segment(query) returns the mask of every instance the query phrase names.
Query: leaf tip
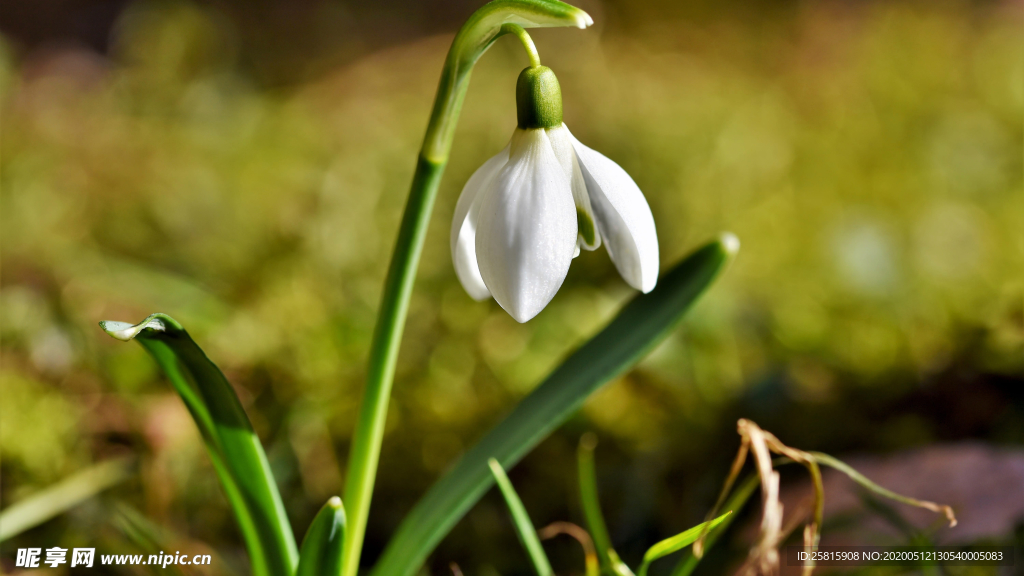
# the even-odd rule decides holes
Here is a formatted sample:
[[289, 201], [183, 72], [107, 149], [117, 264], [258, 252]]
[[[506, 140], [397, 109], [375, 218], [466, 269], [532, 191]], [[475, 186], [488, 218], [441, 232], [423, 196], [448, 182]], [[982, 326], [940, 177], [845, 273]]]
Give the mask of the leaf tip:
[[586, 12], [582, 10], [577, 8], [573, 14], [576, 25], [579, 29], [585, 29], [593, 24], [594, 22], [591, 16]]
[[592, 432], [587, 432], [583, 434], [580, 440], [580, 448], [584, 450], [592, 452], [596, 449], [598, 443], [598, 439], [596, 435]]
[[952, 507], [944, 504], [941, 508], [943, 509], [943, 513], [946, 517], [949, 523], [949, 528], [953, 528], [958, 525], [958, 521], [956, 517]]
[[740, 248], [740, 241], [736, 235], [730, 232], [723, 232], [719, 237], [719, 243], [729, 257], [735, 257]]
[[151, 329], [157, 331], [168, 331], [169, 328], [181, 330], [181, 326], [174, 320], [165, 314], [155, 312], [139, 323], [134, 325], [126, 322], [105, 320], [99, 322], [100, 328], [109, 335], [114, 338], [123, 341], [130, 341], [140, 334], [145, 329]]
[[125, 322], [106, 320], [108, 321], [100, 321], [99, 325], [102, 330], [112, 337], [119, 340], [126, 341], [133, 339], [138, 332], [135, 325]]

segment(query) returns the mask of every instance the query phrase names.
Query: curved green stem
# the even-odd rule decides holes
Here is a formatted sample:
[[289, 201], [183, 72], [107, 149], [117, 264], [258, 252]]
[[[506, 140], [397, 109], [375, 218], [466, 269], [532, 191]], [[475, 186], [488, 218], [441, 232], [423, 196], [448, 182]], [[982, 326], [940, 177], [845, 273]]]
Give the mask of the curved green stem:
[[501, 27], [499, 35], [508, 34], [514, 34], [520, 41], [529, 58], [531, 67], [536, 67], [541, 66], [541, 60], [535, 44], [530, 36], [523, 27], [516, 24], [506, 24]]
[[[389, 269], [371, 347], [366, 387], [353, 439], [344, 494], [349, 527], [345, 534], [343, 576], [356, 576], [372, 495], [397, 357], [415, 276], [438, 187], [447, 162], [455, 129], [467, 89], [472, 68], [481, 55], [502, 34], [511, 32], [525, 38], [507, 24], [519, 27], [588, 26], [593, 22], [586, 13], [570, 5], [552, 0], [494, 0], [476, 11], [463, 26], [454, 39], [444, 64], [434, 105], [423, 143]], [[530, 62], [537, 54], [534, 46]]]

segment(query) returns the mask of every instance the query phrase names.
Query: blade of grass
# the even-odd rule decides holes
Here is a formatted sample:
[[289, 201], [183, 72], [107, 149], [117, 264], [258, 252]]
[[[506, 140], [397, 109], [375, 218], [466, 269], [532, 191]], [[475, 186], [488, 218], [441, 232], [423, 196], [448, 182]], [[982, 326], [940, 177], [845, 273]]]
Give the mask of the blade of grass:
[[341, 574], [343, 563], [343, 543], [346, 526], [346, 518], [341, 499], [335, 496], [328, 500], [318, 513], [310, 525], [303, 540], [299, 554], [299, 562], [295, 576], [337, 576]]
[[908, 545], [924, 545], [926, 544], [913, 541], [917, 538], [921, 536], [920, 531], [909, 522], [892, 506], [869, 492], [863, 491], [858, 495], [862, 505], [866, 510], [875, 514], [890, 526], [897, 530], [908, 541]]
[[582, 508], [586, 522], [594, 543], [602, 568], [620, 576], [633, 576], [633, 572], [628, 567], [619, 557], [616, 551], [612, 548], [610, 539], [600, 506], [597, 488], [596, 475], [594, 463], [594, 453], [597, 443], [596, 435], [587, 432], [581, 439], [577, 453], [577, 459], [581, 501]]
[[[724, 504], [722, 508], [735, 512], [741, 510], [759, 485], [759, 478], [756, 473], [746, 478]], [[673, 570], [671, 576], [689, 576], [702, 559], [694, 555], [692, 551], [686, 551], [684, 555]], [[704, 546], [705, 553], [714, 545], [720, 536], [724, 533], [735, 518], [733, 514], [724, 519], [717, 530], [709, 533], [705, 539]]]
[[149, 352], [164, 372], [192, 415], [203, 438], [217, 474], [235, 514], [248, 550], [254, 576], [276, 576], [293, 574], [298, 558], [297, 546], [264, 451], [233, 389], [217, 366], [210, 360], [178, 322], [164, 314], [153, 314], [137, 325], [110, 321], [100, 322], [101, 328], [113, 337], [123, 341], [136, 340]]
[[[134, 546], [137, 552], [148, 554], [153, 551], [178, 549], [182, 546], [192, 546], [196, 543], [164, 526], [158, 525], [136, 509], [122, 501], [117, 501], [114, 505], [112, 511], [112, 524], [116, 526], [130, 545]], [[202, 550], [211, 554], [213, 565], [218, 567], [218, 574], [225, 576], [239, 576], [239, 572], [233, 563], [222, 557], [213, 549]], [[166, 568], [153, 566], [153, 569], [170, 570], [177, 574], [182, 574], [181, 569], [169, 564]]]
[[661, 277], [654, 291], [636, 296], [608, 326], [572, 354], [543, 382], [516, 406], [515, 410], [472, 448], [436, 483], [403, 520], [370, 576], [412, 576], [437, 544], [493, 484], [487, 462], [492, 456], [507, 467], [515, 464], [544, 438], [579, 409], [588, 396], [603, 385], [624, 373], [656, 346], [676, 327], [683, 315], [707, 288], [738, 249], [738, 241], [733, 235], [723, 235], [720, 239], [701, 247]]
[[553, 576], [553, 571], [539, 539], [537, 532], [524, 506], [502, 467], [498, 461], [492, 458], [488, 462], [492, 474], [507, 504], [520, 540], [530, 557], [539, 576]]
[[567, 522], [555, 522], [538, 531], [538, 536], [543, 540], [547, 540], [561, 534], [569, 535], [580, 544], [584, 552], [585, 576], [600, 576], [600, 568], [598, 558], [592, 539], [586, 530], [574, 524]]
[[139, 549], [149, 551], [169, 549], [170, 547], [165, 529], [149, 521], [141, 512], [122, 502], [117, 502], [114, 507], [113, 522], [127, 539]]
[[827, 454], [819, 452], [810, 452], [809, 454], [819, 464], [831, 467], [845, 474], [854, 481], [871, 492], [892, 500], [913, 506], [930, 510], [944, 515], [948, 521], [950, 527], [955, 527], [957, 523], [953, 509], [947, 505], [941, 505], [933, 502], [921, 500], [901, 495], [876, 484], [856, 470], [845, 463]]
[[699, 524], [674, 536], [657, 543], [648, 549], [644, 556], [642, 563], [638, 571], [638, 576], [646, 576], [650, 564], [656, 560], [678, 551], [694, 543], [706, 531], [710, 533], [728, 517], [732, 514], [730, 510], [720, 516], [710, 521]]
[[101, 492], [129, 478], [132, 474], [131, 459], [124, 458], [106, 461], [92, 466], [13, 504], [0, 513], [0, 542], [34, 527], [74, 507]]
[[[167, 532], [146, 519], [141, 513], [122, 502], [115, 503], [114, 522], [136, 551], [146, 554], [152, 551], [163, 550], [172, 550], [174, 544], [167, 536]], [[171, 563], [166, 568], [155, 566], [151, 567], [149, 571], [183, 575], [182, 568]]]

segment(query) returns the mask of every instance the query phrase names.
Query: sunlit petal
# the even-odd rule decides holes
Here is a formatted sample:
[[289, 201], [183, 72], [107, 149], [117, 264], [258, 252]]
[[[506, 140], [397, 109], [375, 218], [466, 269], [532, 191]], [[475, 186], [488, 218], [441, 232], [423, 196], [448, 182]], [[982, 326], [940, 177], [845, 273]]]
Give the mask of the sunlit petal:
[[646, 293], [653, 289], [657, 281], [659, 269], [659, 250], [654, 220], [649, 205], [633, 179], [616, 163], [571, 137], [576, 152], [596, 219], [598, 229], [613, 262], [625, 281], [633, 287]]
[[481, 191], [493, 186], [498, 174], [508, 161], [510, 147], [506, 146], [503, 150], [483, 164], [469, 179], [463, 189], [455, 208], [450, 237], [452, 257], [457, 276], [467, 293], [474, 299], [479, 301], [488, 298], [490, 294], [479, 272], [476, 254], [476, 223]]
[[547, 133], [556, 156], [570, 181], [573, 197], [577, 210], [578, 232], [578, 247], [591, 251], [601, 246], [601, 236], [597, 233], [595, 218], [586, 186], [573, 145], [573, 137], [564, 124], [558, 127], [547, 129]]
[[480, 196], [477, 220], [476, 248], [481, 275], [485, 284], [498, 303], [517, 321], [524, 322], [538, 314], [554, 296], [564, 280], [573, 257], [577, 238], [576, 209], [570, 190], [569, 181], [552, 148], [548, 137], [542, 129], [528, 130], [517, 129], [512, 140], [509, 161], [500, 172], [492, 189]]

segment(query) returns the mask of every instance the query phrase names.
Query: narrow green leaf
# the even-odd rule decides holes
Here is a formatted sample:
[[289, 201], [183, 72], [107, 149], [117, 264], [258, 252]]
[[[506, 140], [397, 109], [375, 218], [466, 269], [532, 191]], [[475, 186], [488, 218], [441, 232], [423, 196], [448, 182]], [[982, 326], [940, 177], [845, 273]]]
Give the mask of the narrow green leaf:
[[292, 574], [297, 562], [297, 546], [264, 451], [236, 395], [221, 371], [208, 358], [177, 321], [164, 314], [153, 314], [137, 325], [111, 321], [100, 322], [101, 328], [111, 336], [123, 341], [136, 340], [149, 352], [163, 370], [195, 420], [219, 478], [234, 511], [249, 553], [253, 572], [257, 576], [278, 576]]
[[343, 543], [346, 524], [345, 512], [340, 498], [335, 496], [330, 499], [321, 509], [310, 525], [303, 540], [299, 554], [299, 563], [295, 576], [336, 576], [341, 575], [343, 555]]
[[116, 459], [94, 465], [32, 495], [13, 504], [0, 513], [0, 542], [34, 527], [74, 507], [101, 492], [129, 478], [133, 474], [130, 459]]
[[710, 521], [702, 523], [683, 532], [655, 544], [645, 553], [641, 566], [638, 572], [638, 576], [645, 576], [650, 563], [656, 560], [680, 550], [694, 543], [705, 529], [710, 532], [733, 513], [729, 511]]
[[[755, 472], [744, 480], [724, 504], [723, 508], [733, 512], [738, 512], [746, 503], [759, 485], [760, 479]], [[671, 576], [689, 576], [699, 563], [701, 559], [692, 554], [692, 550], [688, 550], [673, 570]], [[705, 539], [704, 544], [705, 555], [725, 531], [735, 518], [735, 515], [728, 515], [719, 525], [717, 530], [709, 532]]]
[[535, 528], [524, 506], [502, 467], [498, 461], [492, 458], [488, 462], [489, 468], [508, 506], [516, 530], [522, 544], [528, 553], [539, 576], [553, 576], [553, 571], [541, 544]]
[[412, 576], [437, 544], [492, 485], [493, 480], [486, 461], [493, 456], [504, 466], [512, 466], [581, 407], [588, 396], [604, 384], [623, 374], [667, 336], [698, 297], [704, 292], [738, 248], [738, 241], [732, 234], [723, 237], [700, 248], [661, 277], [653, 292], [636, 296], [608, 326], [566, 359], [548, 378], [519, 403], [509, 416], [494, 428], [472, 448], [436, 483], [403, 520], [373, 571], [371, 576]]
[[633, 572], [628, 567], [619, 557], [616, 551], [612, 548], [610, 539], [600, 506], [597, 488], [596, 475], [594, 463], [594, 452], [597, 442], [596, 435], [587, 432], [581, 439], [578, 449], [577, 456], [579, 482], [582, 508], [589, 532], [594, 542], [601, 565], [603, 569], [619, 576], [633, 576]]

